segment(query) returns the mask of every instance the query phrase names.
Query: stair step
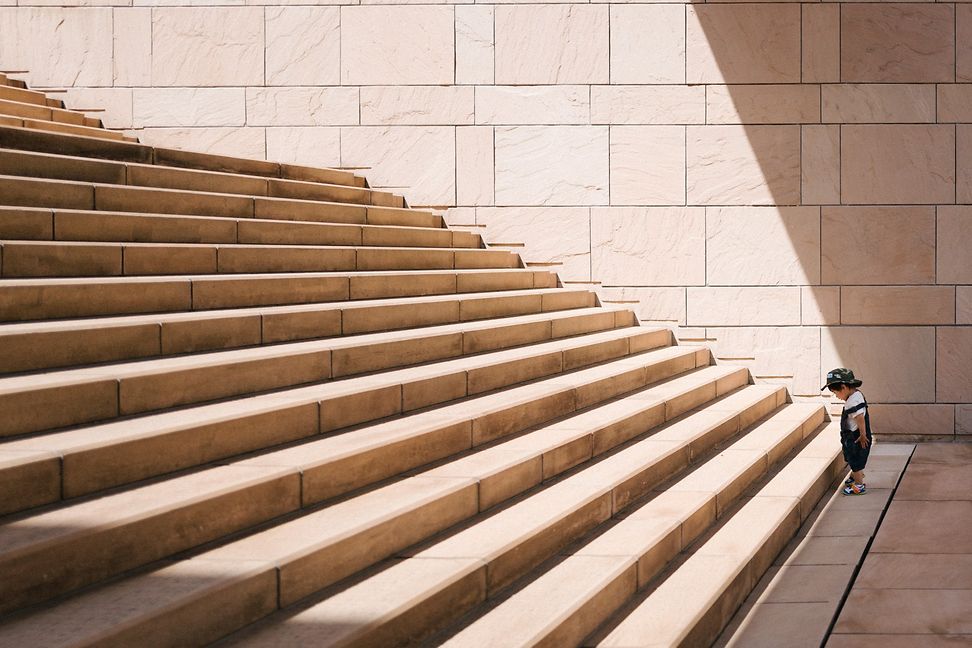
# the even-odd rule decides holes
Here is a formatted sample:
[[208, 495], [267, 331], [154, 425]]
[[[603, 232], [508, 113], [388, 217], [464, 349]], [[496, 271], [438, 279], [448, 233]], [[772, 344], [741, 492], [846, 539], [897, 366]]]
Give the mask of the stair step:
[[793, 537], [810, 512], [816, 500], [840, 472], [838, 436], [833, 423], [819, 432], [813, 441], [737, 512], [636, 608], [632, 611], [597, 645], [607, 647], [662, 645], [709, 645], [715, 640], [778, 554]]
[[221, 243], [307, 245], [352, 245], [367, 246], [483, 248], [480, 235], [441, 228], [308, 222], [248, 218], [240, 219], [194, 216], [12, 207], [0, 207], [0, 240], [43, 240], [151, 243]]
[[[606, 520], [668, 476], [689, 465], [688, 442], [708, 437], [708, 446], [726, 433], [725, 428], [745, 413], [747, 407], [761, 406], [763, 414], [776, 407], [778, 393], [770, 388], [755, 398], [749, 393], [723, 414], [723, 423], [717, 426], [698, 410], [679, 421], [685, 433], [681, 439], [656, 440], [652, 435], [521, 501], [429, 547], [407, 552], [408, 558], [322, 602], [302, 607], [236, 643], [247, 645], [291, 644], [328, 645], [399, 645], [409, 638], [414, 642], [451, 618], [455, 619], [502, 588], [576, 538]], [[532, 645], [517, 627], [506, 625], [501, 640], [460, 642], [457, 646]], [[465, 580], [467, 592], [457, 591], [446, 601], [438, 594]], [[638, 434], [642, 434], [658, 423], [644, 422]], [[443, 572], [433, 567], [441, 561], [451, 566]], [[339, 617], [354, 621], [338, 625], [330, 622]], [[455, 604], [455, 599], [468, 601], [464, 608]], [[516, 638], [509, 635], [510, 627], [517, 628]], [[479, 572], [479, 576], [470, 580], [470, 572]], [[637, 394], [622, 400], [637, 400]], [[569, 642], [547, 645], [573, 645]], [[404, 589], [399, 583], [411, 583]]]
[[[506, 384], [519, 370], [533, 378], [563, 371], [566, 354], [580, 356], [586, 362], [585, 352], [603, 360], [628, 353], [628, 339], [658, 340], [667, 330], [631, 327], [613, 331], [617, 315], [611, 310], [593, 309], [599, 312], [577, 315], [573, 312], [524, 316], [519, 323], [506, 322], [507, 341], [495, 339], [495, 332], [480, 322], [235, 350], [0, 378], [0, 437], [9, 436], [270, 390], [323, 381], [412, 364], [460, 358], [459, 366], [446, 362], [421, 369], [426, 383], [453, 382], [439, 387], [473, 394]], [[550, 339], [554, 329], [567, 336], [585, 328], [605, 331], [563, 342], [549, 342], [490, 355], [462, 358], [465, 353]], [[553, 320], [562, 320], [564, 327], [552, 327]], [[510, 372], [504, 376], [497, 375], [500, 367]]]
[[399, 208], [304, 200], [166, 189], [161, 189], [4, 176], [0, 176], [0, 195], [5, 205], [89, 210], [209, 216], [233, 218], [252, 218], [383, 225], [401, 225], [419, 227], [442, 227], [441, 217], [431, 212]]
[[[277, 566], [280, 571], [281, 599], [286, 606], [306, 593], [315, 591], [453, 524], [477, 514], [482, 507], [477, 494], [477, 478], [434, 476], [434, 470], [414, 476], [284, 523], [198, 556], [195, 560], [261, 561]], [[257, 475], [269, 482], [281, 479], [287, 473], [277, 468], [261, 468], [236, 464], [184, 478], [178, 491], [182, 501], [198, 506], [200, 497], [187, 497], [186, 493], [198, 493], [200, 485], [213, 484], [218, 476], [224, 481], [235, 479], [247, 488]], [[132, 495], [126, 493], [51, 513], [63, 516], [84, 506], [102, 506], [107, 511], [120, 509], [119, 505], [109, 506], [106, 500]], [[155, 608], [142, 613], [160, 614], [159, 603], [170, 610], [177, 601], [162, 600], [156, 594], [148, 604]], [[710, 382], [733, 371], [745, 377], [745, 370], [709, 367]], [[147, 516], [137, 509], [133, 515], [114, 514], [115, 519], [123, 517], [148, 526]], [[144, 494], [156, 486], [150, 486], [140, 490], [132, 508], [160, 493]], [[43, 546], [34, 537], [28, 539], [41, 551], [50, 551], [53, 543], [49, 538]], [[52, 521], [43, 528], [52, 529], [47, 536], [64, 534]], [[9, 526], [6, 546], [12, 546], [18, 539]], [[163, 512], [151, 523], [158, 525], [173, 512]], [[171, 500], [156, 505], [161, 509], [176, 509]], [[86, 561], [92, 570], [98, 570], [103, 565]], [[25, 583], [18, 577], [15, 588], [21, 590]], [[207, 628], [194, 628], [205, 636]], [[246, 468], [264, 473], [241, 472]], [[20, 591], [8, 593], [19, 598]], [[21, 565], [25, 549], [20, 549]], [[154, 549], [141, 548], [146, 554]], [[75, 537], [74, 546], [82, 546]], [[251, 493], [247, 502], [256, 499]], [[229, 469], [240, 469], [235, 475]], [[187, 486], [191, 480], [195, 490]]]
[[[318, 434], [321, 430], [318, 414], [320, 394], [304, 391], [291, 398], [269, 395], [142, 417], [134, 421], [114, 422], [0, 444], [0, 482], [7, 484], [7, 497], [0, 501], [0, 515], [89, 493]], [[466, 446], [479, 445], [535, 425], [709, 362], [709, 353], [690, 348], [664, 347], [590, 368], [573, 371], [490, 395], [469, 397], [455, 404], [411, 414], [314, 444], [321, 453], [334, 452], [333, 466], [354, 466], [362, 472], [321, 472], [328, 462], [317, 461], [317, 468], [304, 470], [306, 480], [313, 474], [322, 500], [391, 476], [399, 465], [404, 470], [439, 459], [442, 447], [451, 448], [457, 427], [465, 429]], [[311, 457], [301, 456], [298, 460], [311, 465]]]
[[111, 315], [282, 305], [527, 289], [555, 287], [556, 274], [526, 269], [489, 270], [374, 271], [376, 272], [173, 276], [154, 278], [129, 277], [86, 279], [75, 278], [0, 280], [0, 322]]
[[22, 121], [22, 127], [26, 129], [32, 129], [60, 133], [79, 135], [94, 138], [128, 142], [129, 138], [120, 132], [74, 124], [57, 122], [44, 119], [30, 119], [24, 118]]
[[[773, 458], [791, 449], [802, 437], [802, 431], [819, 422], [820, 408], [799, 405], [784, 408], [757, 427], [757, 431], [772, 431], [755, 444], [744, 438], [704, 464], [702, 471], [689, 475], [579, 548], [498, 605], [451, 637], [445, 646], [504, 645], [581, 645], [583, 639], [605, 621], [641, 588], [646, 586], [664, 566], [714, 522], [718, 515], [717, 502], [730, 500], [751, 483]], [[754, 460], [750, 453], [748, 464], [737, 462], [732, 454], [754, 449], [765, 449], [765, 461]], [[515, 627], [521, 630], [516, 639], [506, 640], [504, 629]], [[712, 480], [714, 473], [729, 476], [735, 479]], [[746, 392], [740, 392], [728, 398], [738, 398]]]
[[[299, 467], [256, 467], [243, 462], [208, 470], [70, 506], [0, 526], [0, 564], [14, 576], [0, 585], [0, 613], [5, 612], [178, 552], [300, 508], [312, 494], [300, 486], [302, 479]], [[428, 505], [452, 508], [448, 497], [438, 503], [443, 483], [450, 492], [457, 480], [417, 477], [378, 490], [386, 496], [362, 495], [350, 507], [355, 518], [367, 517], [369, 530], [373, 530], [373, 516], [383, 517], [388, 506], [395, 508], [395, 494], [403, 493], [409, 510], [414, 496], [435, 498]], [[174, 528], [190, 524], [182, 533], [169, 535], [166, 543], [146, 543], [146, 539], [163, 528]], [[102, 522], [95, 529], [79, 529], [76, 520], [97, 518]], [[474, 507], [477, 489], [473, 480], [462, 497], [472, 495]], [[355, 552], [365, 552], [358, 560], [369, 557], [365, 544], [355, 544]], [[37, 568], [41, 565], [52, 565], [52, 555], [60, 556], [60, 567]], [[349, 507], [346, 502], [332, 507], [345, 512]], [[207, 523], [192, 523], [200, 514]], [[330, 536], [340, 544], [343, 533]], [[338, 524], [351, 521], [338, 514]], [[306, 517], [296, 520], [297, 525], [307, 524]], [[66, 551], [75, 552], [73, 560], [67, 559]], [[326, 508], [324, 517], [335, 518]], [[56, 568], [62, 572], [55, 576], [50, 572]], [[273, 463], [273, 456], [261, 460]], [[569, 345], [563, 345], [563, 352], [568, 353]], [[251, 510], [255, 514], [263, 519], [250, 517]], [[88, 570], [76, 569], [82, 563]], [[230, 513], [217, 514], [223, 508]]]
[[43, 120], [83, 126], [92, 126], [84, 114], [76, 112], [32, 104], [6, 100], [0, 100], [0, 115], [38, 120]]
[[[402, 207], [404, 203], [400, 196], [364, 188], [259, 176], [110, 161], [68, 156], [0, 149], [0, 175], [17, 176], [81, 182], [104, 183], [179, 190], [341, 202], [391, 207]], [[0, 115], [4, 106], [0, 101]], [[78, 115], [82, 124], [84, 116]]]
[[43, 93], [22, 88], [13, 87], [9, 85], [4, 84], [0, 86], [0, 100], [19, 102], [43, 106], [47, 106], [47, 96]]
[[142, 163], [222, 172], [285, 178], [296, 180], [365, 187], [365, 180], [347, 171], [331, 169], [319, 169], [303, 166], [185, 151], [127, 142], [119, 142], [83, 136], [39, 131], [14, 127], [0, 127], [0, 148], [121, 161]]
[[347, 302], [149, 315], [143, 315], [0, 325], [0, 374], [69, 366], [253, 346], [265, 344], [404, 329], [590, 307], [594, 306], [594, 294], [586, 290], [545, 289]]
[[26, 88], [26, 84], [24, 81], [10, 78], [5, 74], [0, 73], [0, 85], [5, 85], [14, 88]]
[[520, 266], [520, 256], [503, 250], [485, 249], [416, 248], [348, 246], [260, 245], [225, 244], [217, 245], [195, 244], [56, 242], [21, 241], [0, 241], [3, 278], [140, 276], [157, 275], [326, 272], [345, 271], [476, 269], [515, 268]]

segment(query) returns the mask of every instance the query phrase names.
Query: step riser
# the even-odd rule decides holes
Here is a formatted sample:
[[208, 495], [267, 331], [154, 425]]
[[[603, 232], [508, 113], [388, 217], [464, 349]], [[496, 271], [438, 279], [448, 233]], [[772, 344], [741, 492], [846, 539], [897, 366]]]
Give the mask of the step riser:
[[500, 250], [386, 249], [262, 247], [164, 246], [67, 245], [21, 244], [8, 242], [0, 245], [3, 278], [32, 278], [221, 274], [405, 270], [475, 269], [515, 268], [520, 266], [519, 256]]
[[381, 206], [358, 205], [338, 202], [319, 202], [282, 198], [210, 193], [190, 193], [178, 190], [156, 189], [42, 180], [5, 176], [0, 179], [0, 195], [5, 206], [103, 211], [261, 219], [425, 227], [442, 227], [441, 217], [433, 213]]
[[0, 321], [25, 321], [59, 318], [187, 311], [409, 297], [556, 287], [556, 275], [548, 272], [498, 272], [491, 273], [464, 274], [352, 276], [292, 276], [228, 279], [183, 278], [133, 283], [85, 283], [30, 285], [7, 284], [0, 287]]
[[[203, 367], [117, 379], [111, 377], [29, 391], [9, 392], [0, 396], [0, 437], [107, 419], [276, 389], [420, 363], [462, 357], [465, 333], [450, 334], [372, 345], [365, 349], [313, 350], [283, 356], [230, 362]], [[406, 403], [419, 407], [435, 402], [437, 390], [462, 391], [458, 397], [551, 374], [618, 356], [615, 342], [600, 342], [577, 350], [552, 352], [539, 357], [513, 361], [480, 369], [443, 376], [421, 382], [415, 395], [406, 387]], [[614, 316], [608, 321], [596, 321], [595, 326], [614, 328]], [[533, 340], [537, 342], [552, 340], [553, 327], [544, 332], [551, 337]], [[621, 339], [625, 356], [628, 352], [628, 339]], [[510, 372], [515, 366], [520, 372]]]
[[[222, 156], [122, 142], [79, 136], [70, 136], [18, 128], [0, 129], [0, 147], [25, 151], [168, 166], [226, 173], [236, 173], [294, 180], [361, 187], [367, 186], [363, 177], [354, 176], [351, 172], [332, 169], [320, 169], [296, 165]], [[40, 101], [41, 106], [49, 104]]]
[[483, 249], [481, 236], [459, 231], [427, 228], [371, 226], [283, 221], [126, 214], [23, 208], [0, 208], [0, 240], [18, 240], [139, 243], [211, 243], [277, 245], [319, 245]]
[[292, 312], [267, 311], [235, 315], [214, 313], [208, 317], [191, 320], [167, 319], [123, 326], [96, 324], [86, 330], [82, 323], [74, 330], [0, 335], [0, 373], [20, 372], [113, 361], [130, 360], [197, 352], [224, 350], [266, 344], [450, 324], [489, 318], [528, 315], [594, 306], [593, 294], [578, 291], [563, 295], [548, 294], [487, 298], [475, 298], [421, 303], [420, 309], [411, 304], [402, 305], [341, 307], [329, 306]]

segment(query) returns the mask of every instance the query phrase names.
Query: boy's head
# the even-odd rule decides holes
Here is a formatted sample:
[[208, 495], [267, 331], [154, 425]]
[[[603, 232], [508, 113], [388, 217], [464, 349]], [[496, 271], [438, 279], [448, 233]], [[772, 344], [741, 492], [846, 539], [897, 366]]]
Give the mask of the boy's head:
[[827, 373], [827, 382], [821, 389], [829, 389], [835, 396], [841, 400], [846, 400], [858, 387], [862, 385], [862, 381], [855, 378], [852, 370], [845, 368], [836, 368]]

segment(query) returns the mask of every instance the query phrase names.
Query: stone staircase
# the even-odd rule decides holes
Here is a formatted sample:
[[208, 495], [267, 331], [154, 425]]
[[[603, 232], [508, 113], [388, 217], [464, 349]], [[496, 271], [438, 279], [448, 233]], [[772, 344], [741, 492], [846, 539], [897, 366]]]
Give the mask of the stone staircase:
[[86, 646], [295, 645], [604, 646], [705, 645], [712, 642], [842, 469], [837, 437], [820, 404], [790, 404], [784, 387], [752, 384], [747, 369], [713, 365], [708, 348], [676, 346], [668, 329], [641, 327], [629, 310], [599, 306], [593, 292], [559, 287], [555, 273], [526, 266], [510, 251], [486, 248], [478, 235], [446, 229], [439, 214], [414, 209], [349, 172], [170, 150], [133, 143], [6, 77], [0, 77], [0, 633], [0, 645]]

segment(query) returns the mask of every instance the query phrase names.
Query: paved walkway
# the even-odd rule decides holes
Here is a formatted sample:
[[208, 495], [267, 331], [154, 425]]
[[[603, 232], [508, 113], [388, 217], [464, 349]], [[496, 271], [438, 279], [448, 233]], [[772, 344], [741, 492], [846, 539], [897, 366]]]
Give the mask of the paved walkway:
[[[889, 502], [893, 491], [915, 447], [910, 444], [882, 444], [874, 446], [866, 473], [869, 494], [859, 497], [844, 497], [835, 489], [833, 497], [822, 499], [815, 513], [763, 577], [716, 645], [738, 648], [819, 648], [825, 640], [842, 601]], [[860, 644], [844, 643], [839, 646]]]
[[972, 444], [918, 444], [827, 644], [828, 648], [892, 648], [905, 647], [926, 648], [972, 646]]

